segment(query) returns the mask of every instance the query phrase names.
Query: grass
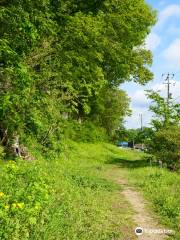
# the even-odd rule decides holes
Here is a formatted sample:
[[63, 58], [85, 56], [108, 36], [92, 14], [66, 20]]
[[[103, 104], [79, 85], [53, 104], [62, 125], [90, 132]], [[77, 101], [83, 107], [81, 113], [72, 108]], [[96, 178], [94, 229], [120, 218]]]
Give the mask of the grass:
[[[45, 240], [109, 240], [113, 239], [122, 240], [126, 238], [136, 239], [132, 230], [133, 223], [132, 218], [133, 212], [129, 205], [121, 194], [121, 188], [110, 180], [108, 180], [103, 176], [106, 169], [106, 163], [113, 157], [114, 153], [112, 152], [115, 148], [107, 144], [84, 144], [69, 142], [64, 147], [64, 149], [60, 157], [56, 158], [43, 159], [37, 154], [38, 161], [30, 162], [19, 161], [1, 165], [0, 178], [1, 176], [0, 189], [4, 195], [4, 200], [0, 199], [0, 209], [3, 215], [3, 222], [1, 219], [0, 231], [1, 235], [0, 239], [23, 240], [27, 239], [36, 240], [44, 239]], [[9, 168], [8, 172], [4, 172], [4, 168]], [[7, 212], [6, 205], [10, 206]]]
[[149, 161], [144, 158], [145, 154], [138, 152], [134, 152], [131, 150], [121, 150], [114, 154], [114, 158], [108, 163], [114, 165], [119, 168], [119, 172], [116, 174], [120, 174], [128, 180], [129, 184], [135, 186], [138, 190], [142, 192], [144, 196], [148, 201], [150, 205], [151, 210], [155, 213], [159, 220], [167, 229], [171, 229], [175, 231], [175, 235], [171, 238], [176, 240], [180, 239], [180, 175], [174, 172], [170, 172], [170, 171], [166, 169], [162, 169], [156, 166], [150, 166]]
[[48, 225], [45, 232], [44, 239], [82, 240], [113, 239], [120, 239], [124, 240], [125, 236], [134, 239], [132, 228], [133, 223], [131, 219], [133, 213], [129, 205], [121, 194], [119, 186], [110, 181], [103, 178], [103, 173], [106, 168], [105, 163], [111, 158], [112, 152], [105, 147], [108, 145], [96, 144], [79, 144], [71, 143], [71, 147], [56, 161], [56, 165], [53, 165], [51, 170], [54, 177], [56, 193], [54, 202], [52, 202], [51, 211], [51, 220]]
[[121, 187], [115, 184], [115, 179], [121, 175], [128, 180], [130, 185], [136, 186], [144, 195], [148, 200], [153, 211], [157, 213], [162, 224], [166, 225], [166, 228], [175, 230], [176, 233], [173, 239], [180, 239], [179, 233], [180, 219], [180, 176], [167, 170], [155, 167], [150, 167], [148, 162], [144, 157], [143, 153], [130, 150], [123, 150], [109, 144], [87, 144], [70, 142], [66, 142], [60, 157], [53, 155], [47, 159], [43, 159], [37, 151], [37, 160], [33, 163], [21, 161], [7, 163], [0, 162], [0, 231], [0, 239], [23, 240], [38, 240], [42, 239], [47, 240], [113, 240], [135, 239], [133, 231], [134, 224], [133, 220], [133, 211], [121, 193]]
[[176, 233], [173, 239], [180, 239], [180, 176], [165, 169], [160, 169], [156, 167], [143, 167], [138, 169], [134, 169], [128, 172], [129, 181], [139, 188], [144, 194], [144, 195], [149, 201], [155, 212], [157, 213], [162, 224], [166, 225], [169, 229], [173, 229]]

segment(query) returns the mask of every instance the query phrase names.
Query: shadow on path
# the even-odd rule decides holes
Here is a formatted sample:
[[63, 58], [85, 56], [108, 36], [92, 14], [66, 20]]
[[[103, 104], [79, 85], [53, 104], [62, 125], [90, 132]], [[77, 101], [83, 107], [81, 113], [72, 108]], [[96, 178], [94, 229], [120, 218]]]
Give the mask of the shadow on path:
[[112, 158], [111, 160], [110, 158], [108, 162], [107, 160], [107, 164], [111, 164], [116, 165], [122, 168], [140, 168], [149, 166], [149, 161], [145, 159], [133, 160], [129, 160], [125, 158]]

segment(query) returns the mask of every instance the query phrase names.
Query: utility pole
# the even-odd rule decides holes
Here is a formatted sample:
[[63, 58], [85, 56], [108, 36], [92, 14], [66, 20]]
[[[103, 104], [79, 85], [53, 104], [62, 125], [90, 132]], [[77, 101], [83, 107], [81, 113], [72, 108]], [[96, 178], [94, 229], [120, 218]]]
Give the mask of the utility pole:
[[141, 127], [141, 131], [143, 131], [143, 114], [141, 114], [143, 113], [139, 114], [140, 118]]
[[[172, 96], [172, 93], [170, 93], [170, 86], [171, 84], [175, 85], [176, 84], [170, 81], [174, 78], [175, 74], [172, 74], [168, 73], [165, 78], [164, 84], [167, 85], [167, 104], [169, 107], [169, 102]], [[164, 74], [162, 74], [162, 77], [166, 75]]]
[[167, 108], [165, 114], [165, 119], [164, 124], [167, 125], [169, 124], [170, 107], [170, 101], [172, 98], [172, 93], [170, 91], [170, 87], [171, 85], [175, 85], [175, 82], [170, 81], [174, 78], [174, 75], [176, 74], [172, 74], [168, 73], [169, 74], [164, 75], [166, 74], [162, 74], [162, 77], [165, 76], [165, 79], [164, 84], [167, 85]]

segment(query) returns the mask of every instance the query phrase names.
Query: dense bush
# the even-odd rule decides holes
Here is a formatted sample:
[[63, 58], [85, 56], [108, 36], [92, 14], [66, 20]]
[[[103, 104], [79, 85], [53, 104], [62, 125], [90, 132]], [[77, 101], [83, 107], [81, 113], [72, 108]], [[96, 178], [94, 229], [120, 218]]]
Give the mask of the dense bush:
[[180, 168], [180, 127], [178, 126], [174, 127], [171, 127], [167, 129], [162, 130], [155, 133], [152, 143], [150, 145], [150, 149], [157, 159], [162, 161], [165, 164], [171, 169], [176, 170]]

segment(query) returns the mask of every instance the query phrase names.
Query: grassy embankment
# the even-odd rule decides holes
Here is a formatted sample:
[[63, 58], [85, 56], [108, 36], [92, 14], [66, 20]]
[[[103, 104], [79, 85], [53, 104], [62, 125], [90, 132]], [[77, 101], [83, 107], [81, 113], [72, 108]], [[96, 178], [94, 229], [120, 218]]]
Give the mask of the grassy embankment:
[[40, 155], [36, 153], [37, 160], [33, 162], [27, 162], [21, 161], [5, 163], [1, 161], [0, 178], [1, 178], [0, 185], [0, 239], [23, 240], [27, 239], [64, 240], [75, 240], [120, 239], [124, 240], [126, 236], [134, 240], [132, 229], [133, 223], [131, 219], [133, 213], [128, 204], [120, 192], [120, 187], [112, 182], [103, 178], [103, 172], [106, 167], [105, 163], [113, 158], [113, 153], [106, 147], [112, 145], [100, 144], [77, 144], [72, 142], [65, 146], [64, 151], [58, 159], [54, 158], [42, 159]]
[[154, 210], [158, 212], [162, 223], [175, 230], [177, 234], [174, 239], [178, 239], [178, 227], [180, 224], [180, 219], [179, 206], [180, 196], [179, 192], [180, 178], [177, 174], [153, 167], [149, 167], [147, 162], [141, 159], [141, 153], [119, 149], [117, 147], [107, 144], [83, 144], [69, 143], [59, 158], [42, 159], [37, 153], [38, 160], [29, 163], [20, 161], [16, 163], [12, 163], [5, 164], [1, 162], [0, 180], [0, 239], [10, 239], [14, 240], [18, 239], [44, 239], [75, 240], [120, 239], [124, 240], [125, 236], [134, 239], [134, 235], [132, 231], [133, 222], [132, 220], [133, 210], [129, 209], [129, 205], [121, 194], [121, 188], [112, 182], [112, 176], [117, 174], [117, 177], [121, 175], [129, 179], [130, 184], [136, 185], [150, 201]]

